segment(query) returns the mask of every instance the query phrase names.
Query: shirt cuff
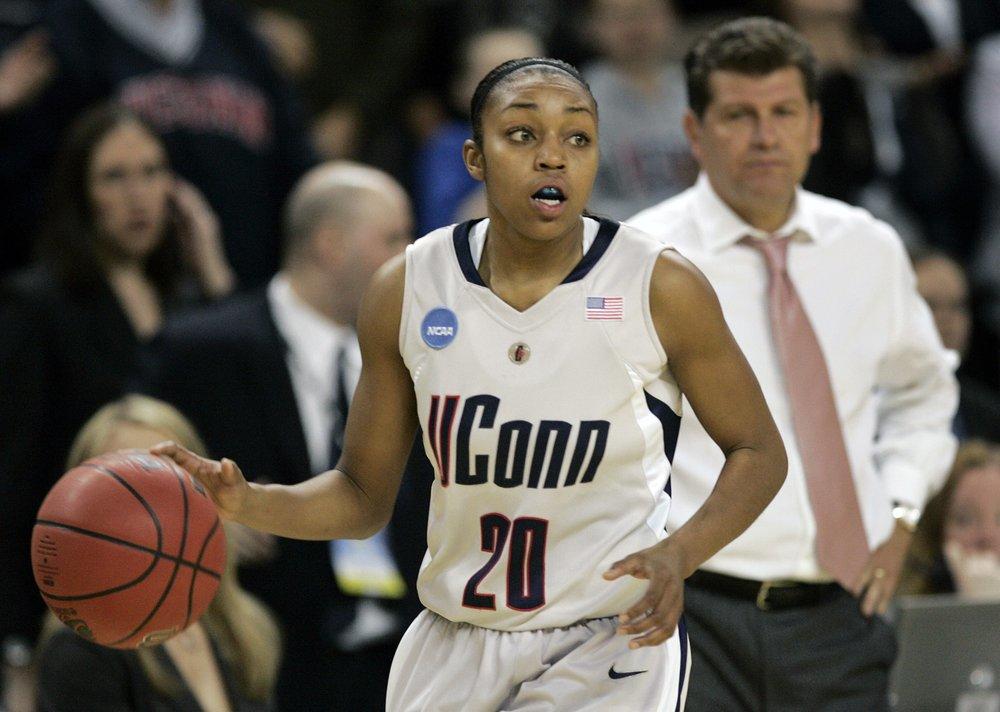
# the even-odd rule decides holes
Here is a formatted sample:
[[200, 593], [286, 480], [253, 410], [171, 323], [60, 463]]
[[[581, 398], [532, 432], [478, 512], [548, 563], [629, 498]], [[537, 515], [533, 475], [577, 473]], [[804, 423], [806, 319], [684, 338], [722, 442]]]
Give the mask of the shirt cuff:
[[897, 461], [884, 464], [881, 472], [889, 498], [893, 504], [897, 503], [923, 510], [930, 493], [930, 484], [926, 473], [907, 463]]

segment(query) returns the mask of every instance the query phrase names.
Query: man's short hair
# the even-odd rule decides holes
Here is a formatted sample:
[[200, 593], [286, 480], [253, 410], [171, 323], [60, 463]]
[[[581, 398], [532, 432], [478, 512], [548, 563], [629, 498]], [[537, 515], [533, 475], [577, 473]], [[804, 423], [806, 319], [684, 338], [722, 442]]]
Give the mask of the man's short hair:
[[797, 67], [802, 75], [806, 97], [811, 103], [817, 99], [817, 61], [808, 42], [788, 24], [767, 17], [749, 17], [728, 22], [711, 30], [699, 38], [689, 50], [684, 61], [686, 75], [689, 107], [700, 119], [711, 101], [710, 75], [715, 71], [724, 70], [749, 75], [762, 76], [787, 67]]
[[284, 210], [284, 256], [286, 260], [299, 255], [310, 240], [315, 231], [329, 220], [336, 219], [340, 227], [349, 229], [372, 208], [365, 200], [371, 196], [398, 190], [402, 194], [403, 190], [391, 176], [373, 167], [344, 160], [338, 160], [320, 164], [305, 174], [293, 188]]

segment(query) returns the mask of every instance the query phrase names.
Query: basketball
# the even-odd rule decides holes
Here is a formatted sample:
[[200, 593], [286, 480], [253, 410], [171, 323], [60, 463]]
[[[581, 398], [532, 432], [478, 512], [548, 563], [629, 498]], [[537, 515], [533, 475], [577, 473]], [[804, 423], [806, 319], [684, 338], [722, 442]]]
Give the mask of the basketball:
[[214, 505], [201, 486], [173, 462], [139, 449], [106, 454], [89, 460], [65, 473], [54, 485], [40, 507], [32, 535], [31, 554], [35, 581], [48, 607], [65, 624], [87, 640], [115, 648], [133, 648], [158, 644], [192, 624], [204, 613], [216, 593], [225, 566], [226, 552], [225, 536]]

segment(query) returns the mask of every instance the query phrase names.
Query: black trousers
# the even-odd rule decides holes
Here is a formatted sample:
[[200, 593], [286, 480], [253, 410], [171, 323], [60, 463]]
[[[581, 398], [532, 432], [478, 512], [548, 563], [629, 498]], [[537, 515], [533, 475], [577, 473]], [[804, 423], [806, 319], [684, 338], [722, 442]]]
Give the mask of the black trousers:
[[763, 612], [755, 603], [688, 585], [685, 590], [685, 612], [693, 653], [686, 710], [692, 712], [875, 712], [888, 709], [888, 674], [897, 652], [894, 628], [879, 616], [865, 618], [860, 611], [859, 602], [845, 590], [818, 604]]

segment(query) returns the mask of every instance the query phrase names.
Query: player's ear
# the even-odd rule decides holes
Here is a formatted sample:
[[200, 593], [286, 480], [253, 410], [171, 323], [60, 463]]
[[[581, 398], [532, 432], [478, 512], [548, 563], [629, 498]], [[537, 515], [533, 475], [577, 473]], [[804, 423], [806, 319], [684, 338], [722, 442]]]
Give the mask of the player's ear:
[[484, 157], [481, 148], [471, 139], [466, 139], [463, 145], [463, 160], [470, 175], [477, 181], [484, 181], [485, 173], [485, 166]]

